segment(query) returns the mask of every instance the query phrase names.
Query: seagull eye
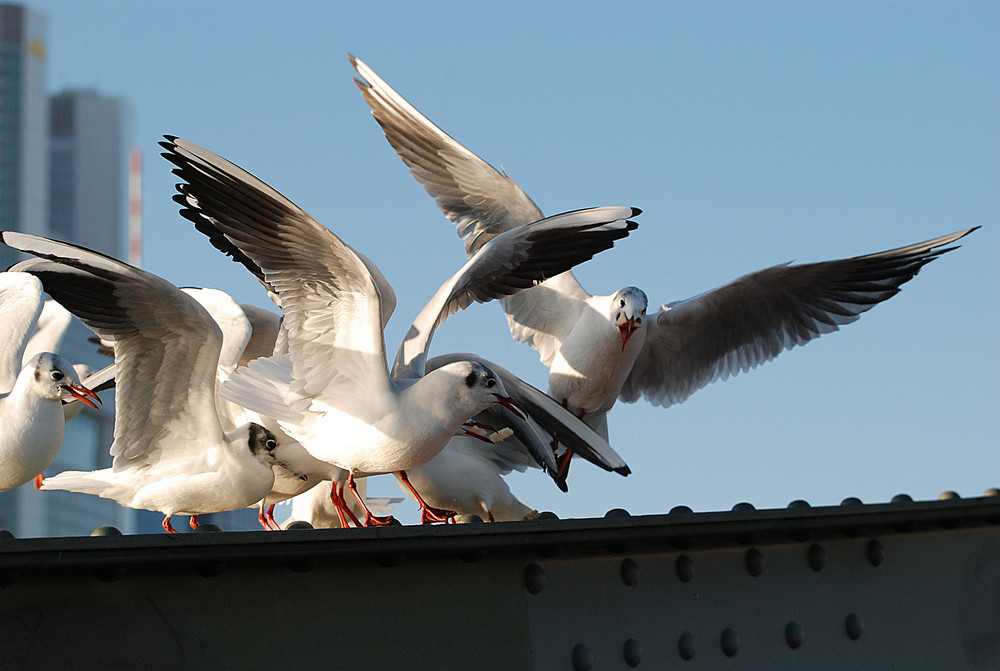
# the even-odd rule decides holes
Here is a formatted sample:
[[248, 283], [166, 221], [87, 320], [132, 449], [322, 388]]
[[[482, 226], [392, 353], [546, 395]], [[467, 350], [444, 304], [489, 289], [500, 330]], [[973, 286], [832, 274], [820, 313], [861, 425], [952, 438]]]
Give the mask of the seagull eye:
[[493, 378], [487, 378], [486, 385], [489, 389], [495, 386], [496, 382], [497, 381]]
[[270, 451], [276, 449], [277, 445], [277, 441], [274, 439], [268, 439], [265, 443], [266, 448]]
[[61, 371], [55, 370], [50, 373], [51, 380], [59, 381], [64, 378], [64, 374]]
[[620, 301], [620, 307], [625, 307], [626, 302], [624, 301], [626, 300], [622, 299]]

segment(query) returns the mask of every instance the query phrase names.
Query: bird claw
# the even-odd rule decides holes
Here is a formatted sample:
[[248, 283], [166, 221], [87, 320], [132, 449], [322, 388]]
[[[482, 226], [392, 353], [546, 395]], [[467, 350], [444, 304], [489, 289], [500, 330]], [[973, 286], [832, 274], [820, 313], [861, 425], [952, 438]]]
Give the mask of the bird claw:
[[450, 523], [457, 514], [456, 511], [447, 510], [426, 505], [421, 508], [421, 524], [428, 524], [438, 522]]

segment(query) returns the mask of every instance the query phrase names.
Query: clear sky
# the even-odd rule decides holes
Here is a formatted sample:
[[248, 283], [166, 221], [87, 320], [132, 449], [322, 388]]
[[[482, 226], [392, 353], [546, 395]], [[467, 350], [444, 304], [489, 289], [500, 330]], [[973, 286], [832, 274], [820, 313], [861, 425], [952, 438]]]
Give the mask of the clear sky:
[[[163, 133], [179, 135], [227, 157], [272, 185], [377, 263], [398, 293], [398, 307], [386, 335], [393, 353], [413, 315], [465, 258], [455, 231], [393, 153], [354, 84], [346, 53], [353, 52], [445, 131], [517, 180], [547, 214], [601, 204], [641, 207], [640, 229], [576, 273], [590, 293], [611, 293], [627, 284], [643, 287], [653, 305], [690, 297], [753, 271], [785, 261], [811, 262], [877, 252], [975, 226], [982, 228], [857, 322], [738, 377], [706, 387], [678, 407], [618, 404], [609, 417], [611, 442], [633, 469], [628, 479], [574, 462], [566, 495], [538, 470], [507, 480], [524, 503], [566, 517], [599, 516], [613, 507], [650, 515], [684, 504], [696, 510], [727, 510], [742, 500], [760, 507], [783, 507], [796, 498], [825, 506], [854, 495], [871, 504], [901, 493], [928, 500], [949, 489], [971, 498], [1000, 483], [1000, 303], [997, 274], [1000, 251], [1000, 4], [993, 2], [532, 2], [101, 2], [34, 0], [48, 16], [50, 88], [90, 88], [129, 99], [135, 110], [136, 141], [144, 153], [144, 266], [177, 284], [221, 288], [242, 301], [268, 305], [264, 292], [246, 271], [225, 259], [179, 215], [171, 198], [175, 181], [155, 144]], [[475, 350], [544, 389], [546, 373], [533, 350], [511, 341], [499, 305], [478, 305], [449, 319], [436, 336], [431, 354]], [[379, 478], [369, 485], [376, 495], [400, 495], [391, 478]], [[403, 521], [415, 521], [414, 505], [398, 506]]]

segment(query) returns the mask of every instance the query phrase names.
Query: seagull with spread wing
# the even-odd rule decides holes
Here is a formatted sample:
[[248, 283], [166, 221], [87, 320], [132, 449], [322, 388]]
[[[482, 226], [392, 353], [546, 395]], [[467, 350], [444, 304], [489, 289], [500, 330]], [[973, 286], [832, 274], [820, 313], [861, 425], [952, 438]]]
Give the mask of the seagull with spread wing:
[[[197, 526], [197, 515], [249, 507], [266, 495], [273, 484], [272, 468], [277, 441], [263, 426], [249, 422], [235, 406], [221, 404], [217, 392], [217, 375], [224, 342], [220, 328], [204, 308], [190, 296], [155, 275], [90, 250], [36, 236], [9, 231], [2, 234], [5, 244], [40, 257], [18, 263], [13, 268], [39, 278], [46, 291], [100, 336], [115, 343], [116, 407], [112, 467], [89, 472], [67, 471], [45, 479], [42, 488], [94, 494], [129, 507], [163, 512], [163, 529], [174, 534], [170, 519], [175, 514], [192, 515], [191, 527]], [[243, 346], [235, 344], [226, 354], [234, 364]]]
[[[549, 367], [549, 393], [607, 438], [607, 414], [617, 399], [632, 403], [642, 397], [661, 407], [681, 402], [706, 385], [760, 365], [783, 352], [858, 319], [860, 314], [896, 294], [924, 265], [953, 248], [949, 246], [975, 228], [898, 249], [846, 259], [801, 265], [779, 265], [746, 275], [726, 285], [687, 300], [670, 303], [647, 315], [647, 295], [637, 287], [626, 287], [608, 295], [590, 295], [569, 271], [502, 301], [512, 336], [538, 350], [542, 363]], [[361, 60], [348, 56], [361, 79], [354, 79], [391, 146], [452, 223], [470, 256], [495, 236], [541, 218], [542, 212], [520, 186], [445, 133], [406, 101]], [[573, 452], [567, 449], [560, 457], [560, 476], [564, 476]]]
[[[627, 218], [639, 213], [632, 207], [609, 207], [571, 212], [532, 223], [485, 246], [443, 285], [413, 323], [401, 345], [390, 375], [387, 365], [383, 328], [394, 308], [395, 294], [377, 267], [276, 190], [225, 159], [185, 140], [167, 135], [162, 155], [175, 165], [181, 211], [219, 249], [244, 265], [269, 289], [281, 309], [288, 354], [254, 360], [223, 385], [223, 393], [233, 402], [274, 419], [313, 456], [348, 471], [347, 488], [355, 490], [355, 476], [393, 472], [406, 484], [405, 470], [433, 459], [469, 418], [498, 402], [518, 414], [496, 373], [480, 362], [458, 361], [426, 373], [426, 353], [435, 329], [451, 314], [470, 305], [520, 291], [594, 256], [637, 227]], [[388, 523], [366, 512], [365, 524]], [[335, 490], [334, 501], [343, 508], [343, 495]], [[417, 496], [425, 515], [429, 507]], [[443, 520], [451, 511], [439, 511]]]

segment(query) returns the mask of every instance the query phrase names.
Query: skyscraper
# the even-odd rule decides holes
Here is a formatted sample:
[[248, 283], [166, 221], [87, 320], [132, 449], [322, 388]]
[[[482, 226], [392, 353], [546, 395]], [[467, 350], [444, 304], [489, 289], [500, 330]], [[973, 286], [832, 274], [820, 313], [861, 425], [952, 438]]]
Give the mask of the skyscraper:
[[[50, 98], [46, 90], [47, 17], [27, 7], [0, 3], [0, 230], [16, 230], [63, 239], [124, 259], [128, 250], [128, 154], [131, 143], [131, 112], [124, 100], [104, 97], [94, 91], [66, 91]], [[0, 527], [11, 529], [18, 536], [70, 535], [85, 534], [100, 524], [114, 524], [126, 530], [136, 529], [136, 513], [96, 497], [56, 492], [37, 492], [31, 483], [0, 495]], [[113, 439], [114, 403], [106, 403], [100, 412], [87, 409], [67, 424], [63, 447], [47, 474], [69, 469], [90, 470], [111, 464], [107, 448]], [[58, 350], [73, 363], [85, 363], [96, 369], [110, 363], [89, 340], [94, 335], [74, 318]], [[0, 263], [4, 269], [19, 258], [16, 252], [0, 245]]]
[[[0, 4], [0, 230], [15, 230], [44, 235], [48, 230], [48, 142], [49, 104], [46, 88], [46, 34], [47, 20], [44, 15], [18, 5]], [[17, 257], [10, 249], [1, 249], [0, 264], [6, 269]]]
[[72, 90], [58, 93], [51, 97], [50, 116], [50, 229], [53, 236], [122, 259], [128, 258], [128, 185], [129, 153], [132, 142], [131, 108], [123, 99], [104, 96], [93, 90]]
[[[46, 91], [47, 16], [22, 5], [0, 3], [0, 230], [18, 230], [68, 241], [134, 263], [138, 263], [139, 155], [129, 150], [133, 146], [132, 109], [123, 98], [105, 96], [94, 89], [65, 90], [50, 97]], [[96, 496], [66, 492], [38, 492], [31, 483], [0, 495], [0, 526], [19, 536], [88, 535], [96, 526], [113, 525], [125, 532], [160, 532], [161, 515], [131, 510]], [[109, 447], [113, 440], [114, 417], [113, 394], [104, 392], [105, 405], [98, 411], [87, 408], [67, 424], [63, 447], [46, 476], [66, 470], [90, 470], [111, 466]], [[86, 363], [96, 370], [110, 363], [89, 340], [94, 335], [74, 318], [58, 351], [74, 363]], [[215, 521], [227, 529], [256, 529], [256, 514], [250, 510], [203, 517], [204, 522]], [[0, 271], [19, 259], [18, 253], [0, 244]]]

